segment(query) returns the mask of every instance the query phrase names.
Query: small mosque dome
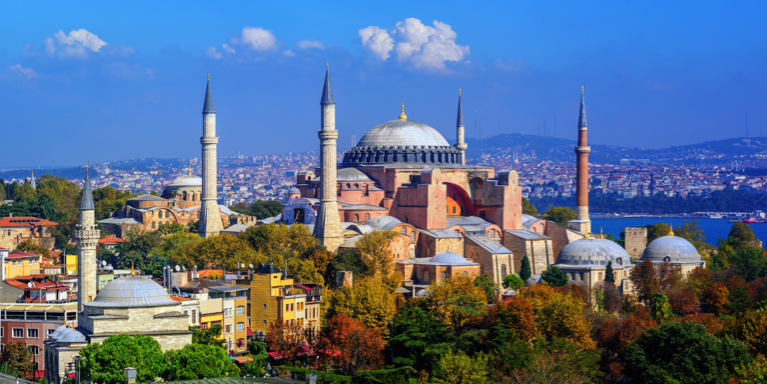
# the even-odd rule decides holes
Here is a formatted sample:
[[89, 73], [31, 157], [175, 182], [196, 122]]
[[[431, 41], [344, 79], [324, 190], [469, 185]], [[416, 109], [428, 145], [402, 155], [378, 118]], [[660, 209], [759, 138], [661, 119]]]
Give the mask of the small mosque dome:
[[429, 259], [429, 264], [444, 265], [456, 266], [467, 265], [476, 265], [476, 263], [472, 263], [459, 254], [451, 252], [443, 252], [436, 255]]
[[289, 191], [289, 195], [299, 194], [300, 195], [301, 193], [299, 189], [297, 189], [294, 185]]
[[588, 238], [584, 238], [572, 242], [566, 245], [560, 253], [557, 259], [557, 264], [579, 266], [606, 266], [608, 262], [613, 262], [613, 264], [629, 264], [630, 258], [626, 251], [617, 244], [609, 240]]
[[55, 340], [62, 343], [83, 343], [88, 342], [83, 334], [76, 330], [71, 328], [67, 328], [61, 332]]
[[178, 177], [166, 186], [171, 187], [177, 187], [198, 186], [202, 187], [202, 178], [198, 176], [189, 174]]
[[50, 336], [49, 334], [49, 338], [56, 339], [68, 328], [66, 325], [60, 325], [59, 327], [55, 329], [53, 333]]
[[674, 236], [664, 236], [653, 241], [647, 246], [640, 260], [649, 260], [653, 262], [659, 262], [668, 261], [674, 263], [701, 263], [701, 257], [695, 247], [687, 240], [683, 238]]
[[96, 294], [96, 299], [83, 305], [88, 307], [109, 308], [119, 307], [123, 308], [128, 307], [153, 307], [179, 305], [181, 302], [174, 301], [162, 286], [148, 278], [130, 275], [116, 279]]

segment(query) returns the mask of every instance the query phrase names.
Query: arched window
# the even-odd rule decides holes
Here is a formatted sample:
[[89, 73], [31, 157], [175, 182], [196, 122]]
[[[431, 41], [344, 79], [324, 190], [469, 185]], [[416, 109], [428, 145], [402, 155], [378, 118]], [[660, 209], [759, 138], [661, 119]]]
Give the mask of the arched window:
[[488, 237], [497, 242], [499, 242], [501, 241], [501, 237], [499, 232], [498, 231], [494, 229], [490, 229], [488, 232]]
[[457, 213], [457, 210], [455, 206], [453, 206], [452, 209], [452, 213], [455, 214]]
[[415, 231], [412, 231], [410, 234], [410, 238], [412, 242], [415, 242], [416, 240], [416, 236]]
[[355, 222], [359, 222], [359, 216], [358, 214], [354, 214], [354, 220]]
[[622, 265], [622, 258], [618, 258], [617, 257], [616, 262], [618, 265]]
[[577, 273], [574, 273], [570, 274], [570, 279], [573, 281], [577, 281]]
[[468, 277], [469, 275], [467, 271], [463, 271], [461, 275], [465, 277]]
[[480, 218], [485, 219], [486, 217], [486, 215], [484, 211], [483, 211], [481, 212], [480, 213]]
[[580, 273], [580, 279], [581, 281], [585, 281], [584, 274], [585, 273]]
[[151, 228], [154, 229], [156, 229], [156, 223], [153, 221], [151, 224]]
[[423, 274], [423, 282], [425, 283], [429, 283], [429, 273], [428, 271], [424, 271]]
[[365, 220], [369, 220], [371, 217], [369, 213], [366, 213], [365, 216]]
[[603, 277], [603, 273], [602, 272], [598, 272], [598, 276], [597, 281], [602, 281]]
[[345, 213], [344, 216], [344, 221], [347, 222], [349, 221], [349, 217], [348, 213]]
[[407, 228], [403, 227], [401, 229], [401, 234], [403, 235], [407, 235]]
[[665, 262], [669, 262], [671, 261], [670, 256], [667, 256], [663, 258], [664, 263]]
[[502, 264], [501, 267], [501, 276], [502, 278], [506, 276], [507, 276], [507, 268], [505, 264]]
[[188, 200], [187, 192], [185, 190], [183, 193], [183, 200], [186, 201]]

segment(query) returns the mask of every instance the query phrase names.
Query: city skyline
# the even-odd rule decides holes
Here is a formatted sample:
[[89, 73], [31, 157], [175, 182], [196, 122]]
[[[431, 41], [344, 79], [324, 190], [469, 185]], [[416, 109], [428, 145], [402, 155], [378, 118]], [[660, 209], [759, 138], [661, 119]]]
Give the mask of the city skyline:
[[[0, 99], [7, 108], [6, 141], [34, 143], [37, 152], [30, 157], [27, 146], [9, 146], [0, 168], [23, 166], [46, 167], [149, 157], [196, 157], [205, 73], [209, 72], [218, 100], [221, 156], [301, 152], [314, 149], [316, 109], [325, 62], [329, 62], [338, 101], [339, 144], [343, 146], [372, 127], [397, 117], [401, 98], [411, 119], [433, 126], [450, 140], [454, 138], [455, 104], [459, 87], [463, 89], [467, 138], [517, 132], [575, 139], [580, 84], [585, 84], [592, 122], [592, 143], [656, 148], [740, 136], [756, 136], [764, 124], [765, 80], [759, 69], [766, 55], [763, 30], [756, 21], [763, 4], [752, 3], [723, 9], [710, 3], [677, 3], [663, 6], [639, 5], [497, 4], [477, 12], [468, 4], [456, 2], [441, 6], [432, 3], [397, 5], [375, 12], [345, 7], [322, 9], [318, 4], [239, 6], [235, 9], [207, 9], [197, 2], [181, 9], [175, 2], [154, 7], [155, 19], [134, 10], [101, 4], [80, 7], [75, 15], [53, 6], [33, 16], [20, 5], [11, 6], [1, 19], [6, 38], [0, 45]], [[694, 8], [681, 22], [675, 15]], [[322, 22], [332, 16], [334, 23]]]

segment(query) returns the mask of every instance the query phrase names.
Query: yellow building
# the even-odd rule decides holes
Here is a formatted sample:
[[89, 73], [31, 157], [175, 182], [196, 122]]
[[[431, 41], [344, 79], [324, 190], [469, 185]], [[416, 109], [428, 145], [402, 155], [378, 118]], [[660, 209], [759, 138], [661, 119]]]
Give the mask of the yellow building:
[[65, 255], [66, 274], [70, 276], [76, 276], [78, 271], [77, 267], [78, 265], [78, 258], [77, 254], [73, 254], [75, 255]]
[[[200, 299], [200, 328], [204, 330], [209, 329], [217, 325], [224, 327], [223, 326], [224, 315], [223, 312], [223, 299], [219, 298], [215, 299], [208, 299]], [[217, 338], [223, 338], [223, 327], [222, 332]]]
[[209, 287], [209, 295], [211, 299], [222, 299], [223, 319], [223, 336], [226, 341], [226, 349], [235, 355], [247, 353], [247, 329], [249, 325], [246, 311], [247, 301], [247, 293], [249, 289], [245, 287], [225, 285]]
[[27, 252], [13, 252], [4, 257], [4, 279], [13, 279], [19, 276], [29, 276], [33, 274], [39, 274], [40, 272], [41, 255]]
[[270, 324], [275, 321], [287, 322], [292, 325], [307, 326], [306, 317], [306, 303], [307, 295], [304, 290], [294, 285], [294, 281], [283, 274], [281, 269], [269, 264], [259, 266], [258, 273], [254, 274], [251, 280], [237, 280], [237, 286], [249, 288], [248, 297], [248, 302], [250, 317], [250, 328], [258, 335], [265, 335]]

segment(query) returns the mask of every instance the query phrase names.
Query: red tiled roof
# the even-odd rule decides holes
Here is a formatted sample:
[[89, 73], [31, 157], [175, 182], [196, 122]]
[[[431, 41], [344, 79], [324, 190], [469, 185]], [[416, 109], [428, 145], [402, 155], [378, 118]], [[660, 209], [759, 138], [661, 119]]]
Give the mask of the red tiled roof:
[[175, 295], [171, 295], [172, 300], [177, 301], [185, 301], [189, 300], [189, 299], [181, 297]]
[[8, 258], [20, 258], [27, 257], [40, 256], [42, 255], [34, 253], [26, 252], [13, 252], [8, 254]]
[[10, 280], [5, 280], [5, 283], [10, 285], [16, 288], [20, 289], [24, 290], [23, 289], [27, 288], [27, 284], [21, 282], [13, 279], [8, 279]]
[[107, 244], [120, 243], [124, 242], [124, 240], [118, 237], [112, 236], [108, 236], [110, 237], [106, 237], [99, 239], [98, 243], [101, 244]]
[[5, 217], [0, 219], [0, 227], [29, 227], [32, 223], [36, 226], [54, 226], [59, 224], [45, 219], [41, 219], [34, 217]]

